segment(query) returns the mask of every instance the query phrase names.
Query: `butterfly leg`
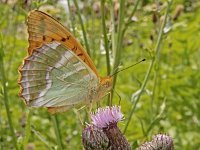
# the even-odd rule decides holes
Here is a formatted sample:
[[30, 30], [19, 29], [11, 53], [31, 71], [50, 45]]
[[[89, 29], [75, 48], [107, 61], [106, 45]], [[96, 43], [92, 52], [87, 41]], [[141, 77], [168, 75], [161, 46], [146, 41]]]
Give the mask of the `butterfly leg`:
[[109, 97], [109, 104], [108, 104], [111, 108], [112, 104], [112, 98], [113, 94], [112, 96], [113, 92], [109, 92], [108, 95], [109, 95], [108, 99]]
[[92, 102], [90, 102], [89, 107], [89, 114], [92, 110]]
[[88, 106], [86, 111], [87, 115], [88, 121], [91, 122], [91, 118], [90, 117], [92, 110], [92, 106], [93, 104], [91, 100]]
[[81, 116], [79, 112], [82, 108], [79, 109], [73, 108], [74, 113], [76, 114], [82, 126], [84, 126], [83, 119], [82, 121]]

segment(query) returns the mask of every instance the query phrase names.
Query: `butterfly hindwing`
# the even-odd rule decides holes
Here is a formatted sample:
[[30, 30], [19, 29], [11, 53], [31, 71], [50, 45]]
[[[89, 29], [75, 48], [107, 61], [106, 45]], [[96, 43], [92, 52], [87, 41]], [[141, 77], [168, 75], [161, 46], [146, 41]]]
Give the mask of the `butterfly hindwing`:
[[98, 86], [99, 80], [95, 73], [72, 51], [67, 48], [64, 44], [54, 41], [48, 44], [45, 44], [39, 48], [37, 48], [33, 51], [31, 55], [26, 58], [20, 70], [21, 74], [20, 84], [21, 86], [21, 91], [20, 95], [24, 98], [27, 105], [34, 107], [51, 107], [49, 108], [60, 107], [64, 109], [69, 107], [83, 103], [88, 103], [89, 97], [88, 99], [89, 91], [93, 88]]

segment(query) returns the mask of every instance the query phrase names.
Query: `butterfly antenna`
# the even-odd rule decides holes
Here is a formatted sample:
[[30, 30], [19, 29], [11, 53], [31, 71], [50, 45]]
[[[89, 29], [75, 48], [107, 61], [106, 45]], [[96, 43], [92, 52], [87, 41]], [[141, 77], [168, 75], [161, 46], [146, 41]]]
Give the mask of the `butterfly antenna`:
[[112, 76], [113, 76], [119, 73], [120, 72], [121, 72], [134, 66], [146, 60], [147, 59], [143, 59], [138, 62], [125, 68], [118, 71], [111, 75]]
[[119, 66], [122, 64], [120, 63], [114, 70], [115, 73], [119, 68]]

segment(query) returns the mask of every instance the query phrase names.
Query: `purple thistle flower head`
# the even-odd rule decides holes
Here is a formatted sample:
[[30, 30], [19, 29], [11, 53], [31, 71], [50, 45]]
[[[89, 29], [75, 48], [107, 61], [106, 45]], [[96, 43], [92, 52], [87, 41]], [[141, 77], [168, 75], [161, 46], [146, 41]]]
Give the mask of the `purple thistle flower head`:
[[[119, 128], [118, 129], [117, 123], [123, 119], [123, 114], [122, 114], [119, 106], [115, 106], [109, 107], [108, 106], [104, 108], [98, 108], [96, 112], [91, 114], [91, 116], [92, 124], [84, 130], [82, 135], [83, 139], [83, 143], [85, 148], [89, 150], [89, 148], [94, 148], [94, 147], [99, 149], [99, 147], [108, 148], [106, 149], [114, 150], [118, 149], [119, 150], [123, 149], [126, 150], [130, 150], [131, 148], [126, 138], [122, 133]], [[107, 142], [106, 138], [106, 136], [109, 142], [107, 146]], [[103, 138], [105, 142], [99, 142], [97, 141], [102, 141]], [[98, 140], [93, 140], [93, 139], [97, 139]]]
[[96, 113], [91, 114], [92, 124], [100, 128], [106, 128], [110, 125], [112, 124], [116, 125], [117, 123], [123, 119], [123, 113], [122, 115], [121, 110], [119, 106], [115, 106], [109, 107], [108, 106], [105, 108], [99, 108]]

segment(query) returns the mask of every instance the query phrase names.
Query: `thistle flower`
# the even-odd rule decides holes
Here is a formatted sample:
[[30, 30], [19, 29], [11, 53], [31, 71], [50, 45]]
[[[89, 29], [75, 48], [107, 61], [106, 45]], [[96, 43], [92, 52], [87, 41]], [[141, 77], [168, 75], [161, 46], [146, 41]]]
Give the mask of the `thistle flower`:
[[114, 106], [112, 107], [101, 108], [97, 109], [97, 112], [93, 114], [91, 114], [92, 124], [100, 128], [106, 128], [110, 126], [108, 125], [114, 124], [118, 125], [116, 124], [123, 119], [123, 114], [121, 112], [120, 107]]
[[143, 144], [139, 147], [139, 150], [174, 150], [174, 147], [172, 138], [170, 136], [162, 134], [158, 134], [154, 136], [152, 141], [151, 142], [147, 142]]
[[91, 113], [92, 124], [97, 127], [102, 129], [103, 131], [107, 136], [109, 140], [109, 148], [112, 150], [129, 150], [131, 149], [129, 144], [127, 140], [123, 134], [121, 132], [117, 125], [117, 123], [123, 119], [123, 115], [121, 112], [120, 107], [114, 106], [113, 107], [99, 108], [96, 113], [92, 114]]
[[100, 129], [92, 125], [89, 125], [83, 130], [82, 135], [82, 141], [85, 149], [88, 150], [106, 150], [108, 149], [109, 141], [106, 135], [102, 130], [103, 129]]

